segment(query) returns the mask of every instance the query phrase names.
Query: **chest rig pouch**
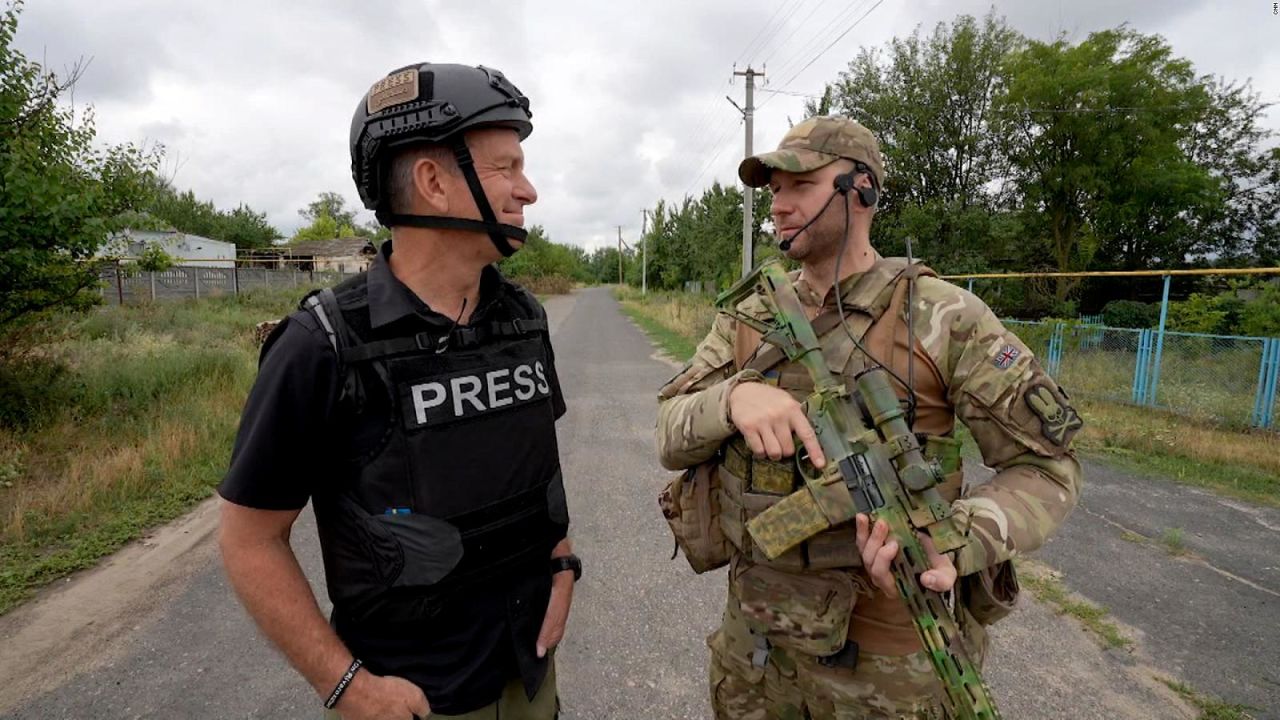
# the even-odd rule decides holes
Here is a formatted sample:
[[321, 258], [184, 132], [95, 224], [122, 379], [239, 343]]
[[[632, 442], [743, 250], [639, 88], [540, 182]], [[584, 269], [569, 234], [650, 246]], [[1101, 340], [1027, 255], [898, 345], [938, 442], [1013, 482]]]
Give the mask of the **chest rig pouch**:
[[307, 296], [302, 307], [316, 316], [338, 355], [341, 379], [340, 424], [350, 428], [346, 462], [314, 497], [329, 594], [344, 619], [357, 622], [374, 617], [379, 622], [411, 621], [429, 617], [439, 602], [462, 595], [481, 582], [534, 592], [547, 574], [547, 557], [569, 525], [556, 441], [546, 323], [534, 300], [500, 290], [506, 319], [407, 335], [374, 332], [368, 320], [367, 287], [361, 278]]

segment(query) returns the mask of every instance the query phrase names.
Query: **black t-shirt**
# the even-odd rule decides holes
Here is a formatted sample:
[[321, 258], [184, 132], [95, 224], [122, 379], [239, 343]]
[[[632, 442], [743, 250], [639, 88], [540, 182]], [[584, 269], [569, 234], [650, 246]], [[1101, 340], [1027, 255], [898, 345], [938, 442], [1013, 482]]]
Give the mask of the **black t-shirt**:
[[[228, 472], [218, 489], [221, 496], [234, 503], [258, 509], [277, 510], [301, 509], [343, 463], [345, 449], [360, 445], [360, 436], [377, 438], [385, 428], [354, 424], [349, 410], [338, 402], [341, 385], [337, 357], [324, 331], [310, 312], [299, 311], [292, 314], [273, 335], [260, 363], [259, 373], [245, 405]], [[503, 604], [479, 598], [431, 621], [449, 629], [444, 642], [424, 651], [424, 665], [451, 668], [449, 676], [427, 684], [448, 686], [457, 691], [449, 698], [429, 698], [437, 711], [454, 714], [467, 712], [496, 700], [504, 684], [518, 675]], [[403, 327], [407, 335], [452, 327], [453, 320], [431, 310], [389, 271], [390, 246], [387, 242], [368, 273], [369, 311], [373, 325]], [[482, 273], [479, 305], [469, 322], [474, 325], [511, 318], [500, 294], [521, 291], [489, 266]], [[549, 342], [548, 374], [555, 417], [563, 416], [565, 406]], [[383, 642], [389, 655], [385, 662], [404, 668], [413, 664], [403, 648]], [[362, 659], [375, 671], [382, 664], [376, 656]], [[390, 638], [404, 630], [388, 628]], [[412, 672], [403, 673], [413, 681]]]

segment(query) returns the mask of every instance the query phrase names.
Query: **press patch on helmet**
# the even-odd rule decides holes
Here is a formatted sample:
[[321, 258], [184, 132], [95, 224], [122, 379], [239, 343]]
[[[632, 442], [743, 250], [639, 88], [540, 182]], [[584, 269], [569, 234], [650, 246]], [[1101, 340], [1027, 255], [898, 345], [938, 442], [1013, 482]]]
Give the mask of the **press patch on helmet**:
[[1044, 436], [1059, 447], [1067, 447], [1075, 433], [1083, 426], [1083, 422], [1076, 410], [1066, 403], [1064, 399], [1047, 382], [1039, 382], [1029, 387], [1024, 396], [1030, 409], [1040, 418], [1042, 425], [1041, 431]]
[[419, 73], [416, 67], [394, 73], [374, 84], [369, 91], [367, 103], [367, 113], [371, 115], [391, 106], [405, 103], [415, 100], [419, 97]]

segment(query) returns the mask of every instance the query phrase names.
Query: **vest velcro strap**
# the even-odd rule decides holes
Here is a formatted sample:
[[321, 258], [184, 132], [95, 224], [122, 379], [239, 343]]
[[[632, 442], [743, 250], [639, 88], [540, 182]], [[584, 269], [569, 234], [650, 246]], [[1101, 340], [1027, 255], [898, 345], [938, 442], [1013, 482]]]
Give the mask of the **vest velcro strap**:
[[472, 327], [459, 327], [447, 334], [422, 332], [411, 337], [374, 341], [343, 349], [342, 360], [348, 363], [363, 362], [398, 355], [421, 352], [439, 353], [451, 349], [461, 349], [475, 347], [494, 339], [519, 337], [547, 331], [548, 325], [544, 319], [516, 319], [508, 321], [496, 321]]
[[346, 363], [362, 362], [400, 354], [410, 353], [429, 349], [434, 351], [435, 347], [431, 335], [427, 333], [420, 333], [414, 336], [367, 342], [353, 347], [345, 348], [342, 353], [342, 360]]
[[541, 319], [524, 319], [516, 318], [509, 321], [498, 321], [490, 324], [490, 331], [493, 337], [513, 337], [547, 331], [548, 327], [547, 322]]

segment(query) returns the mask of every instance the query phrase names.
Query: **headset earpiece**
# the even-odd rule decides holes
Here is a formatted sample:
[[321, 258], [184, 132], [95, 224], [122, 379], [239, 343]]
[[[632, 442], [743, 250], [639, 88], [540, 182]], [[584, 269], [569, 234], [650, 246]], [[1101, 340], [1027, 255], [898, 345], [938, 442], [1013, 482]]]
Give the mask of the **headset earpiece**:
[[866, 188], [856, 186], [855, 181], [857, 174], [864, 173], [870, 175], [867, 169], [860, 167], [853, 172], [837, 175], [834, 179], [834, 187], [837, 192], [846, 196], [851, 191], [856, 193], [862, 205], [867, 208], [875, 207], [878, 202], [878, 193], [874, 187]]
[[876, 206], [878, 202], [878, 194], [874, 187], [867, 188], [855, 187], [855, 190], [863, 206], [867, 208], [872, 208]]

